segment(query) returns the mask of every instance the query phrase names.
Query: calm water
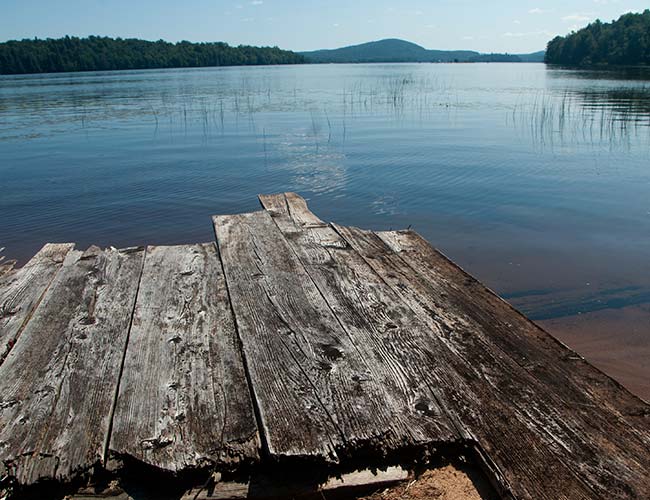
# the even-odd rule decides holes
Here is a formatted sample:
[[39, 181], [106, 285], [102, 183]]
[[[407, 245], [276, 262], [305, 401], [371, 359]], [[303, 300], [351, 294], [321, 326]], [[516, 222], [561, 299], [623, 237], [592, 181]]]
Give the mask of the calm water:
[[[650, 76], [638, 72], [606, 73], [549, 69], [540, 64], [378, 64], [173, 70], [0, 77], [0, 246], [8, 256], [26, 260], [47, 241], [75, 241], [81, 246], [183, 243], [213, 239], [209, 215], [258, 209], [256, 193], [295, 190], [307, 198], [315, 212], [327, 220], [369, 228], [414, 228], [447, 254], [539, 320], [595, 311], [650, 304]], [[650, 312], [647, 341], [650, 346]]]

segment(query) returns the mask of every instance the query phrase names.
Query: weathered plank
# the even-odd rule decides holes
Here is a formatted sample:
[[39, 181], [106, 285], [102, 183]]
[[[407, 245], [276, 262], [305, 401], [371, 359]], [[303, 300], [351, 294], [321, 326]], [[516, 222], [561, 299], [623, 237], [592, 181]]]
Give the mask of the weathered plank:
[[497, 465], [515, 495], [522, 498], [590, 497], [611, 498], [639, 498], [648, 494], [650, 483], [645, 476], [647, 459], [641, 440], [624, 426], [611, 425], [609, 430], [623, 433], [620, 439], [607, 435], [602, 428], [604, 418], [594, 412], [595, 423], [568, 406], [558, 395], [559, 388], [541, 382], [499, 349], [484, 333], [483, 326], [475, 324], [457, 310], [441, 307], [440, 302], [446, 293], [437, 289], [439, 283], [423, 277], [373, 233], [334, 225], [337, 230], [367, 261], [413, 310], [416, 315], [443, 334], [444, 343], [457, 356], [444, 360], [444, 366], [462, 377], [466, 388], [460, 394], [448, 387], [450, 405], [485, 453]]
[[42, 478], [72, 479], [73, 473], [81, 473], [102, 462], [105, 444], [109, 430], [111, 408], [114, 401], [122, 359], [142, 265], [143, 253], [142, 249], [104, 250], [92, 247], [85, 252], [69, 251], [63, 265], [22, 333], [19, 341], [0, 367], [0, 458], [20, 484], [30, 484]]
[[4, 271], [0, 271], [0, 365], [14, 345], [18, 337], [61, 266], [67, 253], [73, 248], [73, 244], [47, 244], [22, 268], [10, 272], [15, 261], [11, 261], [3, 265]]
[[[220, 252], [211, 244], [148, 248], [147, 257], [142, 249], [72, 251], [70, 245], [48, 245], [21, 270], [0, 259], [0, 341], [6, 360], [0, 363], [0, 491], [13, 478], [24, 485], [49, 477], [67, 481], [103, 464], [106, 457], [136, 459], [159, 468], [180, 473], [195, 468], [240, 469], [258, 461], [262, 444], [272, 459], [291, 458], [377, 462], [390, 453], [437, 448], [442, 444], [473, 443], [504, 495], [519, 498], [650, 498], [650, 408], [533, 324], [410, 231], [373, 233], [324, 223], [310, 212], [303, 199], [292, 193], [260, 197], [267, 212], [213, 218]], [[260, 483], [255, 494], [268, 495], [272, 491]]]
[[[556, 491], [555, 486], [538, 485], [529, 476], [552, 472], [558, 483], [575, 498], [587, 498], [590, 492], [578, 482], [571, 471], [548, 449], [545, 441], [530, 431], [528, 421], [515, 409], [502, 405], [505, 395], [495, 402], [494, 389], [484, 375], [466, 362], [448, 341], [440, 325], [420, 319], [410, 307], [409, 303], [401, 298], [398, 291], [387, 285], [383, 278], [358, 254], [348, 251], [346, 256], [341, 256], [341, 265], [336, 267], [336, 288], [356, 290], [356, 299], [350, 306], [372, 311], [376, 314], [387, 314], [387, 321], [395, 327], [387, 342], [393, 345], [395, 350], [407, 353], [404, 362], [411, 371], [420, 370], [429, 375], [430, 385], [438, 391], [437, 398], [443, 402], [443, 407], [457, 423], [460, 432], [470, 440], [479, 440], [472, 421], [480, 420], [487, 423], [493, 436], [505, 443], [507, 433], [513, 432], [526, 437], [507, 448], [518, 460], [505, 473], [514, 473], [523, 477], [524, 488], [531, 488], [531, 497], [544, 496]], [[286, 194], [288, 212], [297, 216], [304, 226], [313, 228], [314, 241], [325, 240], [331, 241], [335, 236], [323, 234], [328, 230], [313, 214], [309, 215], [307, 207], [299, 197]], [[544, 464], [539, 464], [540, 456], [529, 458], [526, 454], [532, 447], [543, 455]], [[508, 479], [503, 477], [500, 484], [505, 492], [509, 489]], [[341, 276], [352, 274], [347, 283], [341, 283]], [[359, 253], [365, 257], [367, 248], [358, 248]], [[276, 221], [286, 224], [281, 218], [276, 217]], [[276, 211], [282, 204], [275, 202]], [[369, 300], [373, 295], [379, 299]], [[366, 314], [366, 325], [370, 315]], [[352, 246], [359, 242], [352, 240]], [[316, 251], [312, 244], [311, 252]], [[334, 247], [344, 246], [339, 243]]]
[[548, 334], [436, 250], [414, 231], [389, 231], [377, 233], [379, 237], [427, 282], [429, 295], [421, 298], [435, 304], [446, 318], [461, 319], [504, 355], [509, 357], [536, 379], [547, 385], [573, 413], [579, 415], [593, 427], [594, 435], [605, 435], [611, 441], [620, 437], [619, 448], [634, 449], [645, 458], [650, 452], [650, 406], [645, 403]]
[[542, 329], [434, 248], [414, 231], [383, 231], [376, 233], [391, 249], [431, 284], [430, 291], [435, 297], [431, 304], [448, 317], [455, 316], [473, 324], [495, 345], [538, 379], [554, 385], [564, 400], [578, 409], [595, 407], [608, 409], [615, 413], [612, 419], [626, 421], [650, 448], [650, 407]]
[[292, 192], [279, 195], [260, 195], [260, 202], [272, 215], [274, 221], [305, 268], [308, 276], [335, 314], [338, 321], [365, 362], [367, 371], [365, 387], [376, 385], [375, 393], [383, 395], [384, 412], [375, 417], [385, 419], [383, 425], [386, 431], [381, 444], [385, 450], [395, 451], [401, 446], [415, 446], [441, 442], [450, 443], [461, 440], [462, 437], [440, 405], [437, 394], [440, 383], [429, 370], [425, 370], [420, 353], [401, 330], [404, 325], [403, 317], [411, 312], [394, 298], [392, 292], [354, 250], [330, 227], [309, 211], [303, 199]]
[[214, 243], [181, 246], [148, 247], [130, 334], [113, 422], [110, 452], [118, 456], [127, 455], [165, 470], [175, 471], [209, 465], [230, 467], [257, 460], [259, 444], [256, 423], [221, 266]]
[[341, 325], [268, 213], [264, 212], [214, 218], [216, 234], [232, 303], [268, 450], [273, 457], [311, 457], [322, 460], [335, 460], [348, 453], [369, 450], [382, 452], [389, 443], [396, 447], [403, 433], [396, 431], [390, 410], [386, 403], [388, 396], [383, 387], [371, 378], [367, 362], [345, 330]]

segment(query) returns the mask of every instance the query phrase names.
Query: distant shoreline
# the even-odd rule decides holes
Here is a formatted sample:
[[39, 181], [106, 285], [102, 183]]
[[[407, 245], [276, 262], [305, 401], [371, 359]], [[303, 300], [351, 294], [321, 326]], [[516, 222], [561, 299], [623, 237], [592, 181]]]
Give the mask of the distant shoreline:
[[133, 68], [102, 70], [57, 71], [53, 71], [36, 73], [10, 73], [6, 74], [0, 73], [0, 78], [5, 77], [14, 77], [44, 75], [68, 75], [75, 74], [108, 73], [146, 71], [181, 70], [191, 70], [204, 69], [253, 67], [260, 68], [267, 67], [314, 66], [355, 65], [406, 64], [457, 65], [501, 64], [512, 64], [516, 65], [529, 64], [545, 64], [541, 62], [424, 62], [402, 61], [374, 61], [372, 62], [320, 63], [309, 62], [290, 64], [258, 64], [254, 65], [250, 64], [209, 66], [191, 66], [173, 67], [147, 68]]
[[67, 73], [71, 72], [204, 67], [261, 65], [296, 64], [304, 63], [306, 59], [301, 55], [275, 47], [231, 46], [223, 42], [207, 43], [152, 41], [91, 36], [86, 38], [67, 37], [56, 39], [30, 39], [0, 43], [0, 75], [21, 74]]
[[0, 43], [0, 75], [53, 74], [85, 72], [196, 68], [341, 63], [347, 64], [426, 63], [478, 63], [499, 62], [504, 63], [543, 62], [543, 52], [528, 54], [513, 54], [481, 53], [474, 51], [455, 51], [429, 50], [410, 42], [394, 39], [382, 40], [356, 46], [309, 52], [295, 52], [281, 49], [277, 47], [231, 46], [223, 42], [207, 43], [152, 41], [91, 36], [86, 38], [68, 37], [56, 39], [28, 39]]

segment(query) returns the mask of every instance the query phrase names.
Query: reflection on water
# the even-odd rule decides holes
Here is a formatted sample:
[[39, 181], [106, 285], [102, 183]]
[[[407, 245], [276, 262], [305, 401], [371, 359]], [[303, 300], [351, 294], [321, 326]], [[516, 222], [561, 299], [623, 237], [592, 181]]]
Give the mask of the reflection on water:
[[[298, 191], [307, 191], [320, 194], [336, 193], [337, 189], [345, 185], [347, 178], [347, 173], [345, 165], [345, 155], [340, 149], [331, 147], [331, 142], [329, 138], [325, 141], [322, 133], [314, 121], [314, 127], [311, 134], [306, 134], [286, 136], [275, 144], [275, 150], [279, 158], [286, 158], [287, 162], [284, 168], [288, 170], [293, 178], [292, 182]], [[268, 165], [268, 150], [265, 157]]]
[[[644, 302], [650, 282], [650, 80], [644, 70], [598, 71], [569, 70], [528, 64], [379, 64], [238, 68], [218, 68], [0, 77], [0, 209], [4, 217], [0, 243], [10, 255], [25, 259], [45, 241], [73, 240], [85, 244], [169, 243], [211, 239], [209, 214], [256, 209], [255, 194], [293, 189], [305, 195], [322, 217], [365, 227], [413, 227], [498, 290], [507, 293], [533, 316], [548, 318], [611, 302], [610, 290], [618, 290], [616, 304]], [[523, 301], [526, 290], [545, 290]]]
[[[589, 142], [593, 146], [630, 147], [630, 135], [650, 134], [650, 71], [639, 68], [629, 68], [619, 71], [545, 70], [547, 82], [529, 81], [520, 86], [511, 86], [510, 82], [499, 81], [495, 87], [461, 79], [449, 66], [438, 73], [436, 67], [423, 71], [410, 65], [376, 65], [380, 71], [351, 71], [339, 80], [329, 81], [315, 89], [309, 85], [311, 79], [301, 79], [286, 69], [253, 70], [250, 75], [238, 69], [144, 71], [61, 75], [5, 77], [0, 79], [0, 140], [27, 139], [56, 134], [116, 128], [131, 122], [143, 127], [148, 125], [154, 134], [185, 135], [190, 131], [206, 140], [224, 133], [227, 126], [239, 131], [259, 133], [255, 116], [273, 113], [307, 114], [305, 124], [316, 140], [325, 132], [328, 144], [336, 134], [345, 137], [349, 124], [362, 117], [380, 117], [395, 122], [418, 120], [425, 126], [427, 121], [447, 120], [451, 126], [458, 111], [480, 113], [502, 109], [508, 126], [525, 135], [537, 147]], [[541, 65], [533, 71], [539, 79]]]
[[[631, 346], [636, 353], [650, 353], [650, 76], [642, 70], [600, 71], [569, 70], [534, 64], [378, 64], [194, 69], [0, 77], [0, 244], [8, 258], [28, 259], [46, 241], [77, 241], [80, 246], [99, 245], [169, 244], [212, 240], [210, 214], [257, 210], [256, 194], [290, 190], [302, 193], [319, 216], [339, 223], [377, 229], [413, 227], [456, 261], [535, 318], [564, 331], [561, 322], [572, 321], [571, 336], [590, 338], [592, 326], [579, 331], [573, 318], [618, 316], [608, 345]], [[647, 362], [640, 357], [624, 369], [650, 379]]]
[[[311, 122], [307, 123], [313, 136], [320, 136], [326, 127], [330, 140], [334, 132], [345, 134], [348, 121], [360, 116], [390, 116], [394, 121], [404, 116], [417, 116], [422, 119], [445, 108], [472, 106], [468, 102], [461, 103], [449, 83], [435, 76], [417, 76], [397, 70], [398, 76], [365, 77], [341, 82], [333, 82], [335, 86], [316, 90], [293, 82], [279, 81], [268, 76], [254, 78], [248, 75], [229, 75], [225, 68], [213, 75], [220, 79], [219, 83], [202, 81], [207, 75], [198, 74], [200, 86], [176, 80], [184, 75], [179, 71], [122, 73], [124, 78], [116, 80], [114, 75], [98, 74], [87, 77], [82, 86], [75, 75], [65, 78], [51, 78], [64, 81], [49, 82], [51, 76], [0, 79], [0, 110], [7, 119], [0, 124], [0, 139], [24, 139], [66, 132], [117, 126], [118, 122], [135, 121], [142, 125], [148, 123], [155, 133], [184, 134], [190, 129], [203, 135], [205, 139], [224, 131], [225, 125], [256, 131], [256, 115], [268, 113], [309, 113]], [[330, 114], [339, 119], [335, 124], [330, 119]]]

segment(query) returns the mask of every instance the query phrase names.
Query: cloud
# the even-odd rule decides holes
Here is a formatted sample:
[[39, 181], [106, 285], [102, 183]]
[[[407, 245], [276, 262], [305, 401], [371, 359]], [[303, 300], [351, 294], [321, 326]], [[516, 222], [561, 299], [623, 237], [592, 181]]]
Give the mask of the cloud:
[[561, 17], [562, 21], [569, 23], [570, 22], [572, 23], [589, 21], [595, 18], [593, 13], [576, 13]]
[[519, 24], [522, 23], [518, 20], [514, 20], [513, 23], [515, 24]]
[[540, 36], [549, 37], [553, 36], [553, 34], [546, 30], [539, 30], [541, 31], [527, 32], [507, 32], [502, 34], [503, 37], [515, 38]]
[[533, 8], [528, 11], [529, 14], [541, 14], [546, 12], [546, 11], [540, 8]]
[[258, 6], [263, 4], [263, 0], [252, 0], [251, 3], [251, 5]]
[[463, 36], [462, 39], [465, 40], [474, 40], [474, 37], [472, 36]]

